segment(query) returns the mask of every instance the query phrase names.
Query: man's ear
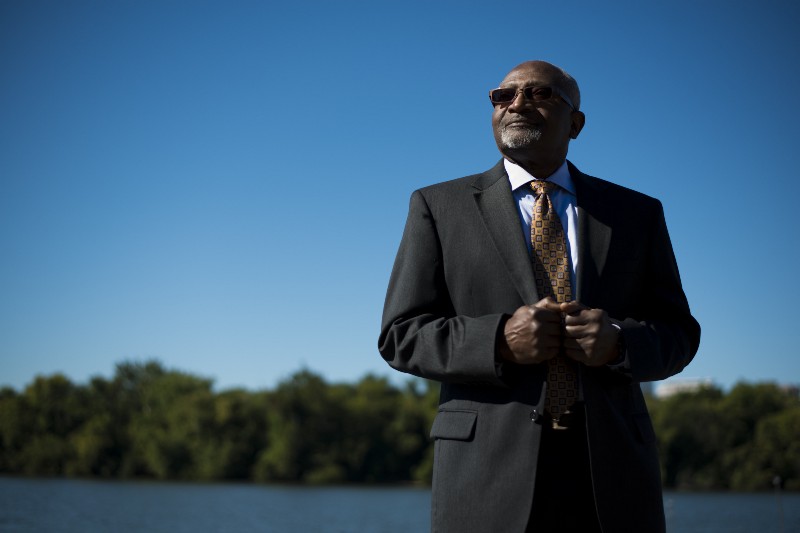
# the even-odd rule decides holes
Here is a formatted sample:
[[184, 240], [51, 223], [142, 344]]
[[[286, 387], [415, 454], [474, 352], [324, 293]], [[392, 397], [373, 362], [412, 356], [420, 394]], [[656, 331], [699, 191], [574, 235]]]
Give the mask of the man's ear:
[[585, 125], [585, 114], [580, 111], [573, 111], [571, 118], [570, 139], [576, 139]]

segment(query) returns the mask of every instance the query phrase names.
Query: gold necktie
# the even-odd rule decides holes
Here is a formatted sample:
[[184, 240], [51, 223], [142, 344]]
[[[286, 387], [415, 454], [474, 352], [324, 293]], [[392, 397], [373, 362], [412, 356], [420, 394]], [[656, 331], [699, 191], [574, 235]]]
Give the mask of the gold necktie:
[[[572, 290], [570, 276], [570, 267], [566, 237], [558, 215], [553, 208], [549, 195], [557, 186], [547, 181], [535, 180], [530, 184], [537, 197], [534, 205], [531, 225], [531, 236], [536, 287], [540, 298], [550, 296], [560, 303], [572, 301]], [[577, 379], [573, 364], [561, 353], [548, 361], [546, 409], [553, 418], [553, 428], [560, 429], [559, 420], [575, 401], [577, 396]]]

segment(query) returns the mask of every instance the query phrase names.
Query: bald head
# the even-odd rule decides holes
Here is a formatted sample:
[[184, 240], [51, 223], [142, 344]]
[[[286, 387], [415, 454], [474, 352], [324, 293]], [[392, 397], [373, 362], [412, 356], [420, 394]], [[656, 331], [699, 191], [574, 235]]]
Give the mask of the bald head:
[[506, 77], [507, 78], [517, 71], [533, 70], [549, 76], [553, 81], [571, 100], [576, 110], [580, 110], [580, 91], [576, 80], [568, 73], [563, 69], [546, 61], [536, 60], [532, 60], [521, 63], [512, 69]]

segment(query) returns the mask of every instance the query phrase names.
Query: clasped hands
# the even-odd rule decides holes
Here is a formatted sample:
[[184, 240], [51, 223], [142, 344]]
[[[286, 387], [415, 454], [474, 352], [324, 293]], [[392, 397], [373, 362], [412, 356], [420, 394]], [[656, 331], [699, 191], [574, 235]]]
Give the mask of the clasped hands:
[[592, 309], [576, 301], [558, 303], [549, 296], [533, 305], [520, 307], [514, 313], [505, 323], [503, 336], [498, 339], [498, 353], [503, 359], [521, 364], [535, 364], [544, 362], [558, 355], [562, 349], [565, 356], [588, 366], [602, 366], [614, 360], [617, 356], [619, 330], [613, 326], [606, 312], [601, 309]]

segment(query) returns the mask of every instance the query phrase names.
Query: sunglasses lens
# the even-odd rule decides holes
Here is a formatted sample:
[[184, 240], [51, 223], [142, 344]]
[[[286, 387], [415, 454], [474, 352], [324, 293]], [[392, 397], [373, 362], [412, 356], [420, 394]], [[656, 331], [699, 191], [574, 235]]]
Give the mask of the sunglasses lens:
[[533, 101], [542, 101], [550, 99], [553, 95], [553, 91], [552, 87], [528, 87], [526, 90], [525, 97]]
[[506, 103], [513, 101], [516, 95], [516, 90], [509, 88], [502, 88], [500, 89], [496, 89], [492, 91], [490, 96], [492, 102], [497, 104]]

